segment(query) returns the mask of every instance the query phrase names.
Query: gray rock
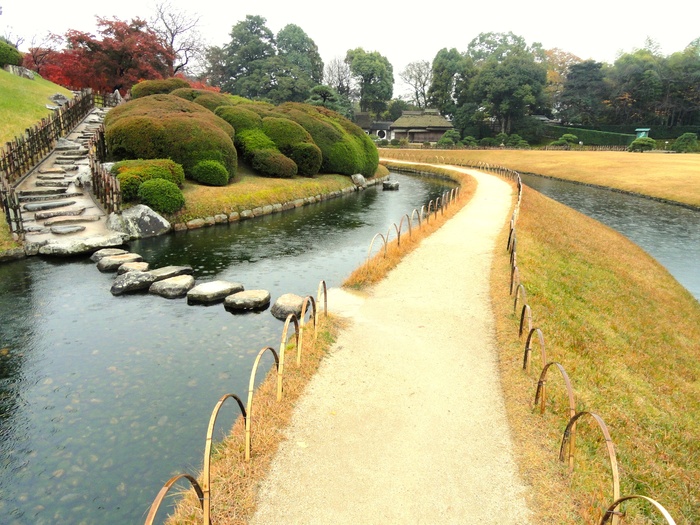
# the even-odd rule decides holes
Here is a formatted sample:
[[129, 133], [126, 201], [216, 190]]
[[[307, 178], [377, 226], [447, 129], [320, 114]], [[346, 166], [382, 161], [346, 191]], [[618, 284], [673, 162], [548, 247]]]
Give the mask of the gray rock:
[[117, 247], [123, 245], [125, 240], [122, 234], [115, 233], [108, 235], [102, 235], [86, 238], [58, 240], [52, 240], [40, 247], [39, 253], [43, 255], [48, 255], [69, 256], [95, 252], [98, 249], [108, 247]]
[[303, 297], [295, 294], [288, 293], [281, 296], [276, 300], [271, 310], [272, 315], [278, 319], [282, 320], [286, 320], [287, 316], [291, 313], [295, 314], [299, 319], [303, 302]]
[[259, 310], [267, 308], [270, 303], [271, 297], [269, 292], [265, 290], [246, 290], [227, 296], [225, 299], [224, 305], [227, 310], [238, 311]]
[[110, 214], [107, 220], [107, 227], [114, 231], [120, 232], [126, 235], [131, 239], [136, 239], [152, 237], [164, 234], [171, 231], [171, 226], [169, 222], [160, 215], [147, 206], [140, 204], [124, 210], [121, 214], [114, 213]]
[[154, 282], [149, 288], [149, 293], [155, 294], [167, 298], [173, 298], [184, 297], [190, 289], [194, 288], [195, 280], [192, 275], [179, 275], [177, 276]]
[[149, 263], [141, 261], [142, 262], [137, 262], [125, 263], [120, 266], [117, 271], [117, 275], [121, 275], [128, 272], [133, 271], [140, 271], [145, 272], [149, 270]]
[[154, 283], [156, 278], [148, 272], [132, 271], [117, 276], [110, 290], [112, 294], [116, 296], [131, 292], [150, 289], [148, 288]]
[[351, 176], [352, 183], [353, 182], [354, 183], [356, 187], [360, 187], [363, 188], [367, 186], [367, 184], [366, 180], [364, 176], [360, 174], [355, 174]]
[[124, 253], [126, 254], [108, 256], [102, 257], [97, 263], [97, 269], [102, 272], [116, 272], [121, 265], [125, 263], [135, 262], [139, 262], [143, 260], [141, 255], [133, 253]]
[[161, 268], [150, 270], [148, 273], [152, 275], [155, 279], [155, 281], [160, 281], [174, 277], [182, 275], [190, 275], [194, 272], [191, 266], [167, 266]]
[[100, 261], [103, 257], [110, 256], [121, 255], [129, 253], [129, 252], [123, 249], [113, 248], [105, 248], [97, 251], [92, 254], [90, 258], [91, 261], [96, 263]]
[[218, 280], [200, 284], [191, 289], [187, 294], [188, 304], [205, 304], [212, 303], [223, 300], [228, 296], [243, 291], [245, 287], [240, 283], [231, 282], [222, 280]]

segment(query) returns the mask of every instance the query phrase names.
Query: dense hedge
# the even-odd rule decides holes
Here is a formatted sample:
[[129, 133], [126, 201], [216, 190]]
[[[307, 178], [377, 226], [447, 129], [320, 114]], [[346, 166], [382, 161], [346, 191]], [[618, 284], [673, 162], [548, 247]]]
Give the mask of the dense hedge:
[[572, 134], [577, 136], [580, 141], [585, 145], [593, 145], [610, 146], [614, 145], [621, 146], [628, 146], [636, 137], [636, 135], [606, 132], [587, 129], [562, 126], [546, 125], [544, 128], [545, 135], [550, 138], [556, 139], [565, 134]]
[[182, 165], [188, 179], [193, 168], [200, 160], [215, 160], [223, 164], [229, 173], [229, 179], [234, 178], [237, 168], [237, 153], [233, 142], [234, 130], [232, 126], [203, 107], [199, 105], [176, 96], [159, 94], [133, 100], [110, 110], [105, 119], [105, 138], [108, 151], [113, 160], [169, 158]]
[[314, 142], [310, 134], [299, 124], [287, 118], [271, 117], [265, 117], [262, 121], [262, 128], [265, 133], [276, 145], [278, 149], [296, 163], [298, 168], [298, 174], [305, 176], [312, 176], [317, 174], [323, 161], [321, 150]]
[[140, 82], [131, 87], [131, 98], [134, 99], [157, 94], [168, 94], [180, 88], [185, 88], [189, 87], [189, 83], [186, 80], [178, 78], [167, 78], [169, 79], [145, 80]]
[[174, 213], [184, 206], [185, 200], [181, 190], [177, 185], [169, 181], [161, 179], [151, 179], [142, 183], [138, 192], [138, 198], [145, 204], [157, 212], [162, 213]]
[[197, 163], [192, 170], [191, 178], [200, 183], [213, 186], [224, 186], [229, 182], [228, 173], [225, 167], [220, 162], [212, 160], [204, 160]]
[[162, 159], [144, 160], [141, 159], [137, 160], [127, 160], [115, 163], [110, 170], [119, 179], [123, 200], [127, 202], [137, 200], [138, 190], [141, 184], [147, 180], [154, 179], [162, 179], [167, 180], [181, 187], [184, 181], [184, 171], [182, 166], [169, 159]]
[[0, 41], [0, 69], [7, 65], [21, 66], [23, 61], [23, 57], [21, 53], [14, 47], [1, 40]]

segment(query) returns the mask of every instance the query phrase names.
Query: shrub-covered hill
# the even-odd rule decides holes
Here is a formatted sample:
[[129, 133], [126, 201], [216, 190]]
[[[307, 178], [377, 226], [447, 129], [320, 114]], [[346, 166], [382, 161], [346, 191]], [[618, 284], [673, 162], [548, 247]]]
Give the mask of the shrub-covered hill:
[[[127, 115], [131, 120], [118, 126], [118, 132], [111, 127], [116, 124], [114, 119], [106, 119], [109, 151], [117, 158], [153, 158], [156, 154], [182, 163], [188, 178], [192, 178], [194, 166], [203, 156], [184, 162], [179, 159], [194, 149], [192, 143], [197, 137], [189, 137], [189, 148], [182, 148], [177, 144], [185, 137], [169, 134], [172, 138], [166, 141], [163, 137], [166, 129], [158, 128], [150, 119], [155, 115], [161, 123], [180, 121], [182, 111], [194, 112], [190, 109], [183, 110], [174, 103], [164, 104], [164, 97], [175, 97], [199, 107], [233, 127], [232, 136], [238, 155], [260, 175], [287, 178], [297, 175], [310, 176], [321, 173], [374, 175], [378, 166], [378, 152], [373, 142], [358, 126], [336, 113], [321, 107], [298, 103], [288, 103], [277, 106], [232, 95], [187, 87], [179, 80], [168, 79], [138, 83], [132, 90], [135, 99], [125, 105], [138, 104], [134, 108], [118, 112], [117, 117]], [[157, 148], [144, 144], [144, 139], [155, 140]], [[177, 115], [167, 115], [169, 108]], [[169, 147], [179, 151], [169, 152]], [[150, 107], [157, 103], [158, 109]]]

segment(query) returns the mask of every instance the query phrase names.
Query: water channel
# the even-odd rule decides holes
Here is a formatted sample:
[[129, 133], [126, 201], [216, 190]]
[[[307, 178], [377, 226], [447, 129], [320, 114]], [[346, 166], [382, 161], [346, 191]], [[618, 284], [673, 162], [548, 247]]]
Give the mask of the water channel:
[[[0, 265], [0, 520], [3, 524], [141, 524], [155, 495], [167, 479], [182, 472], [196, 474], [201, 468], [205, 434], [211, 410], [222, 395], [231, 392], [245, 398], [252, 361], [261, 347], [278, 347], [283, 325], [268, 312], [233, 315], [221, 306], [188, 306], [185, 300], [169, 300], [146, 294], [113, 297], [109, 291], [114, 274], [101, 274], [87, 257], [67, 260], [35, 258]], [[369, 242], [376, 233], [386, 233], [392, 223], [453, 187], [440, 180], [396, 174], [401, 190], [386, 192], [376, 187], [325, 202], [253, 220], [134, 242], [129, 246], [155, 268], [170, 265], [191, 265], [198, 282], [220, 279], [242, 282], [247, 289], [268, 289], [274, 299], [284, 293], [315, 296], [320, 279], [335, 287], [366, 258]], [[235, 409], [223, 410], [217, 424], [218, 440], [234, 421]]]
[[664, 266], [694, 297], [700, 301], [700, 211], [641, 197], [589, 186], [532, 175], [522, 175], [523, 183], [549, 197], [601, 222], [623, 234], [646, 251]]

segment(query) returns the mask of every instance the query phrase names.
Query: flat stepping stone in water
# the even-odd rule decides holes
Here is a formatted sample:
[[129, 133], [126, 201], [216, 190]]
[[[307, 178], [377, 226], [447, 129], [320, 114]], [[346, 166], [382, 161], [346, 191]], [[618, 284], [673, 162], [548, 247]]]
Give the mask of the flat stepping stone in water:
[[66, 226], [54, 226], [50, 228], [51, 233], [58, 235], [65, 235], [80, 232], [85, 230], [86, 228], [85, 226], [75, 225], [68, 225]]
[[91, 261], [96, 263], [100, 261], [103, 257], [110, 256], [123, 255], [129, 253], [128, 251], [123, 249], [117, 248], [105, 248], [98, 250], [93, 253], [90, 258]]
[[67, 188], [71, 183], [71, 181], [62, 180], [60, 181], [53, 181], [37, 180], [34, 184], [38, 187], [63, 187]]
[[66, 210], [46, 211], [36, 212], [34, 216], [35, 220], [42, 220], [49, 219], [53, 217], [78, 216], [83, 214], [87, 208], [85, 207], [81, 207], [70, 210]]
[[266, 309], [270, 305], [271, 296], [269, 292], [265, 290], [246, 290], [227, 296], [224, 302], [225, 308], [230, 311], [245, 311]]
[[76, 201], [67, 200], [69, 201], [57, 201], [36, 203], [32, 203], [24, 204], [23, 208], [27, 211], [32, 212], [36, 211], [47, 210], [70, 206], [76, 203]]
[[150, 272], [132, 271], [117, 276], [110, 290], [112, 294], [116, 296], [128, 293], [149, 289], [156, 279]]
[[288, 293], [281, 296], [277, 299], [271, 310], [272, 315], [278, 319], [285, 320], [291, 312], [298, 318], [300, 317], [303, 304], [303, 297], [295, 294]]
[[57, 217], [46, 220], [44, 223], [45, 226], [51, 226], [59, 224], [66, 224], [84, 222], [95, 222], [99, 221], [101, 217], [93, 215], [87, 216], [63, 217]]
[[188, 304], [209, 304], [224, 300], [228, 296], [244, 290], [244, 286], [240, 283], [232, 282], [220, 280], [198, 284], [187, 293]]
[[121, 275], [128, 272], [132, 271], [136, 271], [147, 272], [149, 269], [149, 263], [141, 261], [142, 262], [137, 262], [125, 263], [120, 266], [117, 271], [117, 275]]
[[133, 253], [125, 253], [127, 254], [108, 256], [101, 258], [97, 263], [97, 269], [102, 272], [116, 272], [121, 265], [128, 262], [139, 262], [143, 260], [141, 255]]
[[167, 298], [175, 298], [184, 297], [189, 290], [193, 288], [195, 284], [195, 280], [192, 275], [184, 274], [154, 282], [149, 288], [149, 293], [158, 295]]
[[189, 275], [193, 273], [193, 270], [191, 266], [168, 266], [156, 269], [147, 272], [154, 276], [155, 280], [159, 281], [174, 277], [181, 275]]

